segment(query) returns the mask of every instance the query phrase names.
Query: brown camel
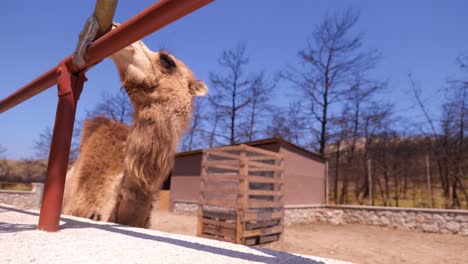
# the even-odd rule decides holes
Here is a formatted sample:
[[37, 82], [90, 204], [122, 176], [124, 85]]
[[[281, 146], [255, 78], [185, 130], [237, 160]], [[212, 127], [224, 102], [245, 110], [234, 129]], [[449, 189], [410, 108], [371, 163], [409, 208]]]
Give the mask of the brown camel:
[[170, 173], [179, 141], [190, 121], [194, 96], [204, 96], [207, 92], [207, 88], [203, 82], [196, 80], [192, 72], [180, 61], [165, 51], [152, 52], [142, 41], [138, 41], [118, 52], [111, 57], [116, 65], [124, 88], [130, 98], [134, 108], [133, 124], [129, 127], [118, 122], [102, 117], [98, 117], [85, 121], [79, 151], [79, 157], [67, 175], [63, 208], [64, 213], [96, 220], [107, 221], [133, 226], [148, 227], [153, 197]]

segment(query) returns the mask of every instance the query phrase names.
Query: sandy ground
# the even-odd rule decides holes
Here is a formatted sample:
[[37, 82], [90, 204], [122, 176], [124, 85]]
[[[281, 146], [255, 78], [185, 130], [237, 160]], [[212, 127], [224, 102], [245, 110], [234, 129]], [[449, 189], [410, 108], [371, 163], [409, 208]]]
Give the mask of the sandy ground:
[[[36, 225], [38, 218], [38, 210], [25, 210], [0, 204], [0, 263], [39, 263], [75, 263], [79, 264], [90, 263], [133, 263], [192, 264], [199, 263], [228, 264], [251, 263], [322, 264], [345, 264], [339, 261], [278, 251], [262, 248], [255, 248], [191, 236], [167, 233], [149, 229], [136, 228], [75, 217], [65, 216], [61, 217], [59, 232], [49, 233], [37, 230]], [[183, 222], [191, 219], [185, 219], [178, 224], [182, 226]]]
[[[402, 231], [372, 226], [350, 225], [336, 226], [320, 224], [286, 226], [283, 240], [263, 246], [270, 249], [281, 250], [297, 253], [337, 259], [359, 263], [468, 263], [468, 237], [457, 235], [433, 234]], [[171, 213], [156, 211], [153, 215], [152, 228], [166, 232], [190, 235], [196, 235], [197, 218], [193, 216], [177, 215]]]

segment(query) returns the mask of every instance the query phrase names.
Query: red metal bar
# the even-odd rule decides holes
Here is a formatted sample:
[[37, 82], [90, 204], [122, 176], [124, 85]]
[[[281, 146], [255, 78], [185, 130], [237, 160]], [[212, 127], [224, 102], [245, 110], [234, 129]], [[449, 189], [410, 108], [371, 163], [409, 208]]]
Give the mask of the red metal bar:
[[53, 232], [58, 230], [60, 215], [62, 204], [66, 173], [69, 160], [69, 156], [75, 117], [77, 102], [82, 91], [83, 85], [86, 80], [84, 73], [75, 74], [71, 73], [69, 65], [62, 61], [57, 70], [58, 103], [55, 122], [47, 171], [47, 175], [38, 225], [38, 229], [46, 231]]
[[[116, 29], [111, 31], [95, 41], [92, 45], [88, 47], [86, 64], [80, 68], [71, 68], [72, 73], [78, 73], [86, 69], [125, 47], [161, 28], [204, 6], [214, 0], [162, 0], [157, 2], [134, 17], [125, 22]], [[56, 84], [55, 75], [57, 68], [56, 66], [47, 72], [4, 99], [0, 103], [0, 113], [1, 113], [36, 95]], [[69, 56], [63, 61], [71, 66], [70, 62], [73, 56]]]
[[23, 87], [1, 101], [0, 102], [0, 113], [1, 113], [32, 97], [36, 95], [50, 87], [56, 84], [56, 75], [57, 67], [54, 67], [47, 72], [40, 76], [38, 78], [27, 84]]

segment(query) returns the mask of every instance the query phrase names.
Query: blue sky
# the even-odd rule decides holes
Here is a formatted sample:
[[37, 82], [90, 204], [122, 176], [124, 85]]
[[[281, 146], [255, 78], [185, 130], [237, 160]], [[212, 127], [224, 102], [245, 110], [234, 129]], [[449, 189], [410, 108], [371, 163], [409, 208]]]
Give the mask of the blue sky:
[[[297, 64], [297, 51], [304, 47], [315, 26], [322, 21], [326, 13], [350, 7], [361, 11], [361, 17], [356, 30], [365, 34], [364, 39], [365, 49], [378, 49], [384, 56], [373, 74], [374, 78], [389, 79], [389, 86], [385, 99], [396, 104], [397, 113], [407, 119], [416, 119], [421, 117], [408, 93], [407, 73], [411, 71], [418, 85], [423, 88], [424, 98], [430, 107], [430, 112], [437, 116], [441, 99], [439, 89], [444, 86], [446, 78], [458, 76], [459, 72], [455, 64], [455, 58], [462, 53], [468, 54], [467, 13], [468, 1], [464, 0], [397, 0], [393, 1], [357, 0], [302, 0], [286, 1], [272, 0], [238, 1], [219, 0], [155, 33], [143, 40], [152, 49], [166, 48], [188, 65], [199, 78], [208, 82], [209, 72], [218, 70], [216, 59], [223, 50], [234, 46], [239, 42], [246, 42], [251, 60], [250, 69], [255, 70], [264, 70], [272, 76], [288, 65]], [[2, 99], [55, 65], [73, 51], [82, 26], [94, 7], [94, 1], [63, 1], [53, 0], [31, 1], [4, 1], [0, 10], [0, 57], [3, 62], [0, 66], [0, 95]], [[32, 157], [34, 142], [46, 127], [53, 127], [57, 100], [56, 88], [52, 87], [47, 91], [0, 115], [0, 144], [7, 148], [7, 157], [16, 159]], [[114, 93], [120, 86], [115, 68], [111, 61], [107, 59], [87, 73], [88, 80], [78, 106], [77, 119], [84, 118], [86, 109], [91, 109], [99, 100], [104, 92]], [[120, 0], [114, 20], [123, 22], [154, 2], [145, 0], [135, 1]], [[281, 83], [274, 100], [275, 104], [282, 106], [294, 99], [295, 92], [290, 84]]]

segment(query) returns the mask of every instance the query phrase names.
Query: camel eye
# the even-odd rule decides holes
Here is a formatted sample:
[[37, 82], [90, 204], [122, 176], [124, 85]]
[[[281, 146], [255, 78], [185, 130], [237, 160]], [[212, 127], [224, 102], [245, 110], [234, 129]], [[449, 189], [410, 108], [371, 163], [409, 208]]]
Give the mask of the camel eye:
[[171, 70], [173, 70], [175, 67], [176, 69], [176, 64], [174, 61], [168, 54], [161, 52], [159, 56], [159, 60], [161, 65], [164, 69]]

